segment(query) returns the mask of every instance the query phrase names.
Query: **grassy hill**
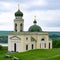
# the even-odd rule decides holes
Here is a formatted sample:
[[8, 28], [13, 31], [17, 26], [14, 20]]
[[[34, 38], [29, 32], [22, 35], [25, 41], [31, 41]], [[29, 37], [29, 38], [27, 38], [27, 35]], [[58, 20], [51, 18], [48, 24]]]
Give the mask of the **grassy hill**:
[[[21, 60], [60, 60], [60, 47], [59, 49], [55, 48], [56, 49], [45, 49], [47, 50], [43, 49], [31, 50], [26, 52], [18, 53], [19, 52], [15, 53], [12, 53], [11, 55], [12, 57], [15, 56], [19, 58]], [[6, 58], [4, 57], [7, 51], [5, 50], [0, 50], [0, 59], [5, 60], [12, 60], [12, 58]]]
[[16, 56], [20, 58], [22, 60], [60, 60], [60, 49], [49, 49], [51, 50], [47, 49], [46, 50], [42, 49], [41, 50], [39, 49], [37, 50], [32, 50], [27, 52], [21, 53], [16, 53], [12, 54], [12, 56]]

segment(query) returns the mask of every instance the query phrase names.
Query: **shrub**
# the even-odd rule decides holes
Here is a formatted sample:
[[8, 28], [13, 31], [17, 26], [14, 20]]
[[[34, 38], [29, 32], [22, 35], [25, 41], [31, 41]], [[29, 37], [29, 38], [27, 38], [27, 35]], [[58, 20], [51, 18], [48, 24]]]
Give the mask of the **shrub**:
[[3, 48], [0, 44], [0, 50]]
[[60, 48], [60, 40], [54, 40], [53, 43], [53, 48]]

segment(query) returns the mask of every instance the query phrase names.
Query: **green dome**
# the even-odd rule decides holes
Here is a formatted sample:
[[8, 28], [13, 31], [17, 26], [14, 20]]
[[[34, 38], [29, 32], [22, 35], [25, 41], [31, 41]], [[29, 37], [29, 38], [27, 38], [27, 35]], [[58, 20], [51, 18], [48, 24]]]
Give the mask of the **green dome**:
[[15, 16], [21, 16], [22, 18], [23, 14], [19, 9], [15, 14]]
[[32, 25], [29, 29], [28, 31], [31, 32], [41, 32], [42, 30], [40, 26], [36, 25]]

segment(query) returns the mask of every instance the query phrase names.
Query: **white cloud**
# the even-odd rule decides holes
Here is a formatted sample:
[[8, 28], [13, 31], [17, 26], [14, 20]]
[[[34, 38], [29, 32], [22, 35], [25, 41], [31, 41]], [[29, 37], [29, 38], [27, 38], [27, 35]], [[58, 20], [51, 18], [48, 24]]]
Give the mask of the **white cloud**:
[[9, 9], [11, 7], [11, 3], [5, 2], [0, 2], [1, 9]]
[[[60, 29], [59, 27], [52, 27], [52, 24], [57, 23], [57, 25], [60, 21], [60, 10], [39, 10], [27, 11], [24, 9], [31, 8], [31, 6], [42, 6], [40, 7], [45, 6], [48, 4], [47, 1], [48, 0], [30, 0], [30, 1], [25, 3], [21, 3], [21, 7], [20, 8], [22, 12], [23, 10], [24, 15], [23, 19], [24, 17], [24, 30], [27, 31], [30, 26], [33, 25], [34, 16], [36, 15], [37, 17], [37, 21], [38, 23], [37, 24], [42, 27], [43, 31], [56, 31], [54, 30], [59, 31]], [[17, 5], [18, 3], [13, 2], [15, 3], [10, 2], [12, 3], [5, 2], [1, 2], [3, 3], [0, 2], [1, 4], [0, 5], [3, 5], [1, 6], [5, 7], [6, 10], [10, 10], [7, 12], [2, 12], [0, 15], [0, 30], [14, 30], [14, 21], [13, 23], [15, 16], [14, 18], [14, 14], [17, 10], [18, 6]], [[48, 26], [51, 25], [51, 27]], [[3, 8], [3, 9], [4, 9], [5, 8]]]
[[33, 6], [43, 6], [47, 5], [47, 1], [45, 0], [33, 0], [30, 2], [28, 2], [28, 5]]
[[[44, 29], [44, 27], [49, 27], [49, 28], [53, 28], [52, 31], [55, 30], [55, 28], [53, 28], [54, 26], [57, 27], [56, 24], [60, 25], [58, 24], [60, 22], [60, 10], [49, 10], [49, 11], [47, 10], [47, 11], [38, 11], [38, 10], [37, 11], [26, 12], [24, 13], [25, 15], [24, 15], [24, 18], [25, 20], [24, 21], [25, 21], [25, 30], [28, 30], [29, 26], [31, 26], [33, 24], [34, 16], [36, 15], [37, 16], [37, 21], [38, 23], [37, 23], [39, 26], [41, 26], [43, 30], [49, 30], [49, 29]], [[56, 30], [58, 30], [58, 28], [56, 28]], [[29, 17], [27, 18], [27, 17]], [[50, 27], [51, 26], [51, 27]], [[51, 29], [50, 29], [51, 30]]]
[[49, 3], [45, 0], [31, 0], [25, 3], [22, 3], [21, 5], [23, 9], [24, 6], [24, 9], [28, 9], [32, 7], [39, 6], [45, 6]]

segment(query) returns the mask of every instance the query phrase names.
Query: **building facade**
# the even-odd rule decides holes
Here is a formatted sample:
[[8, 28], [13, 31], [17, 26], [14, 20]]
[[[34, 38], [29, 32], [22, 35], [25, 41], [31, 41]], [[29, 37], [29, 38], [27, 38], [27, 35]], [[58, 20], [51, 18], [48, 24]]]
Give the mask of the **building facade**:
[[34, 49], [51, 49], [52, 47], [52, 40], [49, 39], [49, 34], [46, 32], [42, 31], [41, 27], [37, 25], [36, 16], [33, 22], [34, 24], [29, 28], [27, 32], [25, 31], [24, 30], [24, 19], [22, 18], [23, 16], [23, 14], [20, 10], [19, 8], [18, 10], [15, 14], [14, 25], [14, 31], [13, 32], [9, 32], [8, 39], [8, 51], [21, 52], [22, 52]]

